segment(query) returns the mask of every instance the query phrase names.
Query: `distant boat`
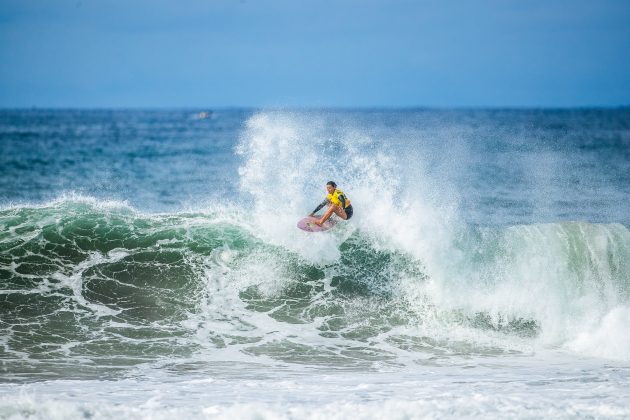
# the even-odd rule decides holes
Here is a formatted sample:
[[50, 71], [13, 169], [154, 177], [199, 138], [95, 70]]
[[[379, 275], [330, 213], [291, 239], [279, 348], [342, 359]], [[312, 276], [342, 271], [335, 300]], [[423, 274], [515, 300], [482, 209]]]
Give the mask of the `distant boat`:
[[198, 119], [206, 119], [211, 117], [212, 115], [212, 111], [203, 111], [196, 114], [195, 113], [195, 118]]

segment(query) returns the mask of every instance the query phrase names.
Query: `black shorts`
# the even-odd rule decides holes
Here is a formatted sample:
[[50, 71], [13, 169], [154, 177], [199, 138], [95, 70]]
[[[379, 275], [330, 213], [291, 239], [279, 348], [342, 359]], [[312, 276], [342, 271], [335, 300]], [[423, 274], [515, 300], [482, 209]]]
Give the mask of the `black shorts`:
[[347, 219], [345, 220], [349, 220], [352, 216], [353, 214], [353, 210], [352, 205], [350, 205], [344, 209], [345, 212], [347, 216]]

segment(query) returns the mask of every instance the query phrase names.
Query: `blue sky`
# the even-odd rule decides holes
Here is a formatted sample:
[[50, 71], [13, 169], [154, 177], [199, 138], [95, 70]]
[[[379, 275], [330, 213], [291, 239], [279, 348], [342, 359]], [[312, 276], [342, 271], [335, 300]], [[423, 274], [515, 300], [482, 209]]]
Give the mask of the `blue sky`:
[[0, 107], [188, 107], [350, 107], [607, 106], [630, 105], [630, 1], [626, 0], [517, 0], [474, 1], [402, 0], [379, 1], [331, 0], [178, 0], [0, 0]]

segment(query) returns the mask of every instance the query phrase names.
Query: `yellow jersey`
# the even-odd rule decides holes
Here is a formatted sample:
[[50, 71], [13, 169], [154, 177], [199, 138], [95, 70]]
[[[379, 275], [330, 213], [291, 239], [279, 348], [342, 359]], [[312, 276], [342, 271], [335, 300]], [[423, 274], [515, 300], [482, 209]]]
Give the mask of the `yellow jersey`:
[[328, 201], [342, 208], [346, 208], [350, 206], [350, 201], [345, 195], [342, 190], [336, 188], [332, 194], [328, 194], [326, 198]]

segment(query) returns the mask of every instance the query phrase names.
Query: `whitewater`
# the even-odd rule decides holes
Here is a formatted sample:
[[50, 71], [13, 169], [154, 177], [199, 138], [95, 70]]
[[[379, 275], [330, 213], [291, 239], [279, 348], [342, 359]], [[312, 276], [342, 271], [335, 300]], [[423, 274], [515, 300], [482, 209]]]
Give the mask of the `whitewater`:
[[[223, 110], [202, 114], [187, 110], [155, 111], [0, 111], [0, 332], [0, 418], [176, 418], [482, 418], [630, 418], [630, 215], [630, 110], [611, 110]], [[328, 180], [334, 180], [348, 194], [355, 210], [354, 218], [323, 234], [309, 234], [296, 228], [296, 222], [322, 201]]]

